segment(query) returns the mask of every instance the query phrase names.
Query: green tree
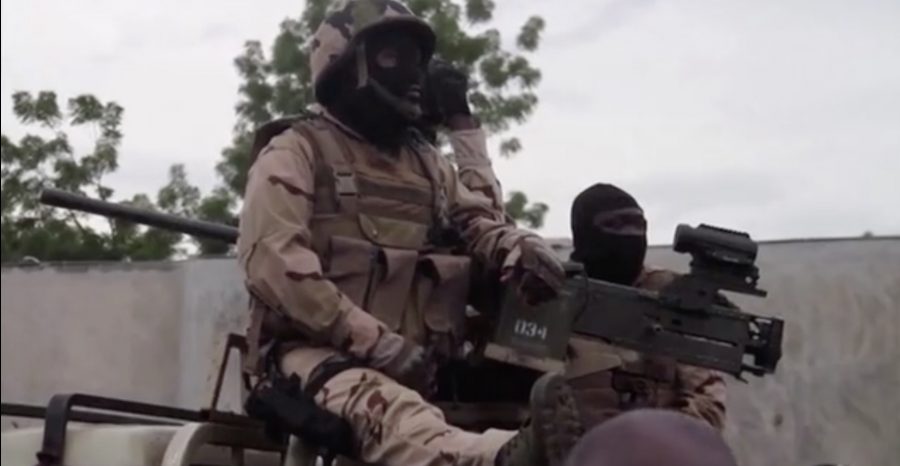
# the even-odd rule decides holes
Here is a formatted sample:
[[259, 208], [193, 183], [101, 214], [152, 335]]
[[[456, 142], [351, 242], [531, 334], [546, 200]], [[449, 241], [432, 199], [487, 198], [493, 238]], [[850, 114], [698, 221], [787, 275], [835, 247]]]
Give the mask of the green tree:
[[[193, 217], [203, 220], [230, 225], [236, 227], [238, 226], [238, 218], [233, 212], [236, 202], [235, 196], [225, 186], [220, 186], [215, 189], [208, 195], [201, 199], [194, 212]], [[222, 255], [231, 252], [232, 246], [227, 243], [219, 241], [207, 239], [195, 239], [201, 255]]]
[[[163, 211], [174, 215], [233, 225], [237, 225], [237, 220], [232, 212], [235, 202], [234, 198], [226, 189], [221, 187], [216, 189], [207, 196], [202, 197], [200, 189], [190, 184], [184, 166], [178, 163], [169, 168], [169, 182], [157, 193], [157, 206]], [[198, 246], [200, 255], [221, 255], [229, 252], [232, 245], [220, 241], [198, 238], [193, 238], [194, 243]]]
[[[489, 135], [506, 133], [513, 125], [525, 122], [533, 112], [538, 102], [535, 90], [541, 79], [541, 72], [530, 64], [527, 55], [537, 50], [545, 23], [539, 16], [530, 17], [517, 31], [515, 50], [503, 49], [500, 30], [489, 27], [495, 8], [494, 0], [466, 0], [462, 4], [449, 0], [410, 0], [406, 3], [415, 13], [424, 18], [434, 27], [437, 37], [437, 55], [466, 71], [472, 79], [470, 98], [473, 108]], [[307, 43], [325, 14], [330, 0], [307, 0], [305, 8], [299, 16], [284, 19], [279, 26], [279, 33], [267, 53], [259, 41], [252, 40], [245, 43], [243, 53], [235, 59], [234, 63], [243, 82], [239, 88], [239, 100], [236, 106], [237, 121], [234, 127], [232, 145], [223, 150], [217, 170], [225, 185], [239, 197], [245, 188], [253, 130], [272, 119], [302, 112], [313, 100]], [[521, 150], [521, 142], [515, 136], [501, 139], [499, 150], [502, 155], [509, 156]], [[539, 228], [545, 208], [528, 210], [534, 215], [514, 218]], [[512, 192], [510, 200], [519, 199]]]
[[[93, 95], [83, 95], [70, 99], [65, 112], [61, 109], [55, 92], [43, 91], [33, 95], [27, 92], [18, 92], [13, 95], [13, 109], [17, 119], [31, 130], [39, 130], [42, 134], [28, 133], [16, 143], [4, 134], [1, 141], [2, 150], [2, 261], [17, 261], [29, 256], [42, 260], [64, 261], [85, 260], [161, 260], [186, 251], [179, 247], [183, 235], [172, 232], [138, 226], [130, 222], [111, 219], [101, 220], [73, 211], [48, 207], [39, 203], [37, 196], [44, 187], [53, 187], [109, 201], [115, 193], [104, 181], [105, 177], [116, 170], [122, 134], [120, 128], [124, 109], [114, 102], [102, 102]], [[214, 207], [220, 194], [201, 199], [199, 190], [189, 184], [183, 166], [178, 165], [171, 167], [169, 182], [159, 190], [155, 203], [141, 193], [124, 203], [144, 208], [191, 216], [207, 208], [208, 217], [221, 216], [221, 210]], [[88, 129], [96, 136], [91, 152], [78, 156], [70, 143], [67, 131]]]
[[526, 223], [532, 228], [538, 229], [542, 227], [545, 216], [549, 208], [545, 203], [537, 202], [529, 205], [527, 196], [523, 193], [519, 192], [512, 192], [509, 197], [505, 205], [507, 213], [513, 218]]

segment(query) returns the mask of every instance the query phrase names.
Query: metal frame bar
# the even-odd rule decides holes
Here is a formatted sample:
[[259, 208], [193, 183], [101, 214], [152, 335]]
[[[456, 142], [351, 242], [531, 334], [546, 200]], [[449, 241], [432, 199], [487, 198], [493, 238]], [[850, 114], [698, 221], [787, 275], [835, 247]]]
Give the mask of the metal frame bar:
[[[69, 420], [77, 422], [96, 424], [117, 424], [128, 425], [133, 424], [156, 425], [177, 425], [178, 423], [147, 418], [110, 414], [72, 409], [70, 412]], [[25, 418], [44, 419], [48, 410], [42, 406], [31, 405], [12, 403], [2, 403], [2, 409], [0, 412], [3, 416], [8, 416]]]
[[[160, 405], [83, 394], [76, 393], [72, 394], [59, 394], [52, 397], [46, 409], [43, 440], [41, 450], [36, 454], [40, 466], [60, 466], [64, 456], [68, 421], [73, 420], [72, 409], [75, 405], [102, 410], [123, 412], [145, 416], [152, 418], [160, 418], [190, 422], [203, 420], [201, 412]], [[141, 422], [152, 422], [151, 418]]]
[[[60, 466], [64, 456], [67, 428], [69, 421], [98, 424], [145, 425], [177, 425], [189, 423], [214, 423], [227, 427], [258, 429], [262, 433], [263, 423], [244, 415], [228, 412], [218, 411], [217, 407], [231, 350], [237, 349], [242, 359], [246, 352], [247, 344], [243, 335], [230, 334], [227, 340], [209, 408], [198, 410], [191, 410], [168, 406], [79, 393], [53, 395], [46, 407], [17, 403], [2, 403], [2, 415], [29, 418], [44, 419], [44, 433], [41, 449], [36, 455], [40, 466]], [[126, 413], [130, 415], [115, 414], [78, 409], [76, 407], [88, 408], [94, 410]]]
[[[208, 410], [211, 412], [218, 412], [217, 409], [223, 383], [229, 360], [233, 349], [237, 349], [239, 351], [241, 366], [246, 356], [248, 348], [246, 338], [238, 334], [230, 333], [228, 336], [218, 371], [213, 393]], [[246, 374], [242, 374], [242, 381], [245, 390], [249, 390], [250, 381], [246, 376]]]
[[[44, 418], [44, 433], [41, 450], [36, 454], [40, 466], [60, 466], [64, 456], [67, 428], [69, 421], [98, 423], [160, 425], [177, 425], [192, 422], [213, 422], [227, 426], [250, 428], [262, 428], [260, 423], [246, 416], [205, 410], [196, 411], [173, 407], [76, 393], [54, 395], [46, 408], [22, 404], [3, 403], [3, 415], [37, 418]], [[75, 410], [76, 406], [108, 411], [114, 411], [139, 415], [130, 416]]]

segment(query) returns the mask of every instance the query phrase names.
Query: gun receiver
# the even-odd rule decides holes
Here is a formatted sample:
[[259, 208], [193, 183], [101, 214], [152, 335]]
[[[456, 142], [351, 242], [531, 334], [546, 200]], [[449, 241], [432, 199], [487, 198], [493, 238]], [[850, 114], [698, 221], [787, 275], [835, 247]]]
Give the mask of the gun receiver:
[[760, 376], [774, 372], [781, 356], [783, 320], [746, 313], [730, 304], [718, 291], [725, 290], [765, 297], [766, 292], [757, 288], [759, 273], [755, 264], [757, 245], [747, 234], [704, 225], [694, 228], [687, 225], [678, 225], [673, 248], [676, 252], [692, 254], [690, 274], [680, 276], [658, 293], [587, 278], [579, 264], [567, 264], [568, 278], [558, 299], [531, 307], [519, 300], [513, 291], [506, 291], [497, 325], [495, 339], [485, 349], [486, 357], [541, 370], [563, 371], [569, 339], [574, 335], [595, 339], [650, 355], [672, 358], [680, 363], [722, 371], [740, 378], [745, 371]]

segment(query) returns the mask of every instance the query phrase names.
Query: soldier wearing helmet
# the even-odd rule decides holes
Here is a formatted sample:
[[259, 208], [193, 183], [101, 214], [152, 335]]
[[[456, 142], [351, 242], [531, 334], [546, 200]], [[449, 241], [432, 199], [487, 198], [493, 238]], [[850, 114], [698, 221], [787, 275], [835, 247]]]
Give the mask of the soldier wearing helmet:
[[422, 82], [436, 42], [431, 28], [399, 2], [387, 0], [352, 0], [341, 5], [324, 19], [311, 42], [311, 71], [319, 112], [276, 130], [262, 128], [255, 143], [240, 221], [239, 257], [252, 299], [246, 371], [265, 380], [267, 374], [296, 375], [316, 404], [348, 421], [357, 442], [354, 456], [363, 462], [382, 464], [538, 465], [559, 464], [580, 433], [580, 422], [571, 392], [559, 375], [542, 376], [532, 389], [532, 423], [518, 432], [492, 429], [482, 433], [467, 432], [447, 424], [440, 410], [425, 401], [432, 390], [436, 363], [460, 358], [471, 269], [477, 264], [533, 302], [555, 297], [563, 279], [562, 265], [542, 239], [500, 220], [485, 196], [473, 194], [460, 180], [458, 174], [415, 129], [422, 115]]

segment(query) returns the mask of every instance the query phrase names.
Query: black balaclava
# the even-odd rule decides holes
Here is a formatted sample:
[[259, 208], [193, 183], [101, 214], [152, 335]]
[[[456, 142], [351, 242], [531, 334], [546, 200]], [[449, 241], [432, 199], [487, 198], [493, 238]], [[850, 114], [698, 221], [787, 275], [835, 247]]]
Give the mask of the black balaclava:
[[[370, 142], [383, 149], [394, 150], [406, 141], [411, 127], [421, 114], [422, 87], [426, 71], [427, 62], [422, 56], [422, 51], [416, 44], [416, 35], [401, 29], [385, 29], [373, 30], [366, 36], [361, 47], [357, 49], [358, 56], [340, 71], [336, 77], [339, 81], [333, 101], [326, 106], [335, 116]], [[381, 53], [388, 48], [390, 53]]]
[[596, 184], [579, 194], [573, 202], [571, 214], [571, 224], [574, 250], [571, 255], [572, 260], [583, 264], [586, 272], [590, 278], [631, 286], [637, 279], [643, 267], [647, 246], [646, 234], [642, 215], [639, 219], [641, 226], [640, 231], [627, 231], [615, 232], [596, 224], [599, 215], [621, 209], [640, 209], [639, 205], [631, 195], [613, 185], [605, 184]]

